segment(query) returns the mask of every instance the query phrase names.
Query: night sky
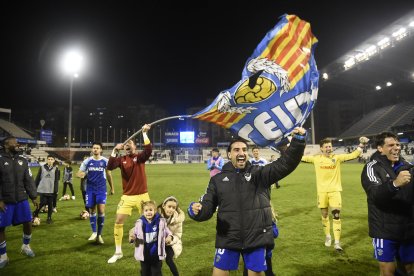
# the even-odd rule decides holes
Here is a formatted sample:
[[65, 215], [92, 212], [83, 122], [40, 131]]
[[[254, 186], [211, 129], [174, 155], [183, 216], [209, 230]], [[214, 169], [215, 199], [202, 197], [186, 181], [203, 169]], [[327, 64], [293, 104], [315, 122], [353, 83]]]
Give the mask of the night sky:
[[215, 98], [220, 91], [232, 87], [240, 78], [244, 64], [262, 38], [277, 22], [279, 16], [285, 13], [296, 14], [311, 23], [313, 33], [320, 40], [316, 50], [316, 61], [320, 70], [358, 44], [407, 13], [414, 8], [414, 1], [250, 1], [248, 5], [240, 1], [193, 1], [186, 4], [175, 1], [136, 1], [129, 4], [125, 1], [107, 2], [75, 1], [46, 4], [42, 1], [10, 2], [7, 9], [2, 9], [2, 44], [3, 77], [0, 107], [14, 110], [41, 107], [67, 106], [69, 99], [69, 77], [64, 77], [57, 64], [60, 57], [69, 45], [79, 45], [84, 51], [87, 66], [79, 79], [75, 79], [73, 104], [97, 107], [110, 107], [114, 104], [155, 104], [167, 109], [172, 115], [183, 114], [188, 107], [208, 105], [206, 100]]

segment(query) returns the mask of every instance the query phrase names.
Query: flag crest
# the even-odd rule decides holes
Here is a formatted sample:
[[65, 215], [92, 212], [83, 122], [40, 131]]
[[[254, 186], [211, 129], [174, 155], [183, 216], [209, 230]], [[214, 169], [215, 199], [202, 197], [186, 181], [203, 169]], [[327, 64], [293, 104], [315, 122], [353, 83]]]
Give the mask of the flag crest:
[[316, 103], [318, 88], [319, 75], [314, 57], [314, 52], [317, 42], [311, 31], [310, 24], [294, 15], [283, 15], [275, 27], [268, 32], [248, 59], [244, 67], [241, 80], [231, 88], [221, 92], [210, 105], [192, 116], [193, 118], [214, 123], [231, 130], [239, 136], [261, 146], [266, 146], [278, 142], [292, 131], [294, 127], [303, 125]]

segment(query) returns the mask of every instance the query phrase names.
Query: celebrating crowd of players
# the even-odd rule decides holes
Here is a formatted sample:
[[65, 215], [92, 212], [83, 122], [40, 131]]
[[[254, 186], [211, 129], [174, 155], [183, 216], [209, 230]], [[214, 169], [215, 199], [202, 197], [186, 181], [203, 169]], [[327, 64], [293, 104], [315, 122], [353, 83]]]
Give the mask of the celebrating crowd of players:
[[[188, 216], [197, 221], [209, 220], [217, 211], [217, 229], [213, 275], [229, 275], [229, 271], [237, 269], [240, 256], [242, 256], [249, 275], [268, 275], [265, 257], [274, 246], [273, 224], [270, 200], [270, 186], [291, 173], [301, 161], [314, 164], [316, 174], [318, 207], [321, 211], [323, 228], [325, 235], [325, 247], [332, 244], [329, 216], [329, 209], [332, 214], [332, 224], [334, 239], [334, 247], [339, 253], [343, 250], [340, 243], [341, 229], [341, 187], [340, 164], [345, 161], [357, 158], [368, 141], [365, 137], [360, 137], [360, 144], [356, 151], [348, 154], [333, 154], [332, 143], [328, 138], [320, 142], [321, 155], [303, 156], [306, 132], [303, 128], [294, 128], [289, 146], [279, 159], [268, 164], [261, 164], [257, 152], [253, 159], [248, 160], [248, 144], [242, 140], [232, 141], [227, 150], [229, 162], [225, 164], [218, 155], [214, 153], [207, 166], [211, 173], [211, 178], [206, 192], [199, 201], [191, 203], [188, 209]], [[114, 195], [114, 187], [110, 171], [119, 168], [122, 176], [122, 195], [117, 207], [114, 229], [115, 253], [108, 261], [110, 265], [123, 257], [122, 240], [124, 235], [123, 224], [134, 208], [142, 215], [128, 237], [136, 245], [135, 258], [140, 261], [142, 275], [161, 275], [161, 261], [166, 259], [173, 275], [178, 275], [178, 270], [173, 261], [173, 256], [178, 257], [182, 249], [181, 237], [184, 214], [178, 206], [178, 200], [173, 196], [166, 198], [158, 208], [149, 197], [144, 165], [151, 155], [152, 147], [147, 134], [151, 125], [143, 125], [142, 132], [144, 143], [144, 151], [137, 153], [134, 140], [116, 145], [109, 159], [101, 156], [102, 148], [101, 143], [93, 143], [92, 156], [82, 162], [77, 176], [86, 180], [85, 205], [90, 211], [90, 221], [92, 233], [89, 239], [103, 244], [102, 231], [105, 219], [106, 181], [110, 187], [110, 193]], [[394, 275], [398, 265], [401, 272], [411, 276], [414, 272], [414, 203], [413, 166], [400, 156], [401, 146], [396, 135], [386, 132], [378, 135], [375, 140], [376, 151], [362, 171], [361, 181], [367, 195], [368, 209], [369, 235], [373, 238], [375, 257], [378, 261], [381, 275]], [[35, 182], [26, 159], [21, 156], [16, 138], [8, 137], [3, 142], [3, 149], [0, 153], [0, 269], [8, 264], [5, 229], [11, 225], [23, 224], [23, 241], [21, 252], [30, 257], [36, 256], [29, 244], [31, 239], [32, 215], [28, 200], [32, 199], [36, 217], [43, 205], [48, 205], [48, 220], [51, 224], [59, 173], [52, 160], [40, 168]], [[37, 198], [38, 194], [42, 196], [40, 207]], [[118, 154], [123, 149], [126, 155]]]

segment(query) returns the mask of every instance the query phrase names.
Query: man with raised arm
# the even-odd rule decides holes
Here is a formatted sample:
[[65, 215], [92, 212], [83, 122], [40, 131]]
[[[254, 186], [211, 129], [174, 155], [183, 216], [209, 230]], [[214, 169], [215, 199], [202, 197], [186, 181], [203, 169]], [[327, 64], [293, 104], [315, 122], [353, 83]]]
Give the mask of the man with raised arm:
[[242, 256], [249, 275], [261, 275], [261, 272], [266, 271], [267, 267], [265, 258], [267, 249], [274, 247], [274, 238], [272, 228], [272, 214], [270, 202], [270, 185], [290, 174], [299, 164], [305, 148], [305, 129], [297, 127], [293, 131], [293, 138], [290, 146], [282, 157], [275, 161], [264, 166], [253, 166], [248, 160], [248, 146], [245, 141], [239, 139], [231, 142], [227, 150], [228, 157], [230, 161], [223, 166], [222, 173], [218, 174], [211, 178], [206, 193], [201, 197], [201, 201], [191, 203], [188, 209], [189, 216], [196, 221], [205, 221], [211, 218], [217, 209], [217, 230], [215, 246], [216, 250], [214, 262], [213, 276], [228, 276], [230, 270], [237, 270], [240, 256]]
[[[145, 172], [145, 162], [150, 158], [152, 151], [152, 146], [147, 134], [150, 128], [150, 124], [145, 124], [142, 128], [142, 132], [144, 143], [144, 150], [139, 153], [136, 150], [136, 145], [133, 139], [129, 140], [124, 144], [120, 143], [115, 146], [109, 159], [107, 169], [112, 170], [118, 168], [121, 170], [123, 193], [120, 201], [117, 206], [116, 219], [114, 227], [114, 236], [116, 249], [114, 254], [108, 261], [109, 264], [114, 263], [123, 257], [122, 249], [123, 225], [128, 216], [130, 216], [133, 208], [137, 209], [139, 214], [141, 214], [141, 202], [145, 202], [150, 200], [147, 187], [147, 180]], [[119, 151], [124, 149], [126, 154], [123, 156], [119, 156]]]

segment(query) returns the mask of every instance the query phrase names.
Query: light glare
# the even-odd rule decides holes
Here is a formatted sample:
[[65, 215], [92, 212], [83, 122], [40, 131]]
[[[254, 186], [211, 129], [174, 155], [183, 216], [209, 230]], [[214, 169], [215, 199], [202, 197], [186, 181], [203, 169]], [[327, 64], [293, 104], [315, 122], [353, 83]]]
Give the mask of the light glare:
[[74, 75], [76, 75], [81, 71], [83, 64], [83, 56], [77, 51], [72, 50], [66, 53], [63, 58], [62, 63], [62, 67], [65, 73], [73, 75], [74, 77], [78, 77]]

